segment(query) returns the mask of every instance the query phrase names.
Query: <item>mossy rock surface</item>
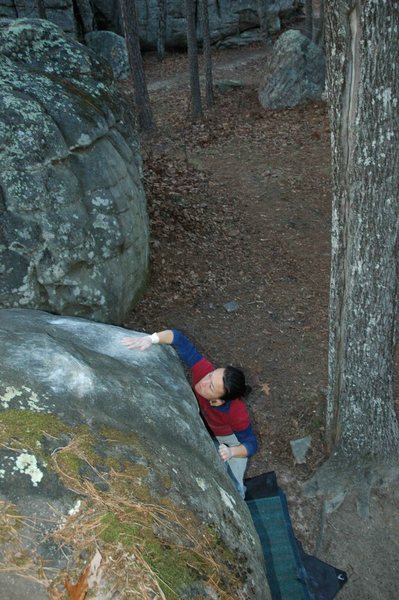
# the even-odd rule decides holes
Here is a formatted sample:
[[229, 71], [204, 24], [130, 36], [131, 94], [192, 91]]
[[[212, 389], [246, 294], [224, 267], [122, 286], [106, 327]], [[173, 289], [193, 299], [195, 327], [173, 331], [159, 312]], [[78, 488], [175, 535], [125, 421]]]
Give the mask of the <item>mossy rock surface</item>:
[[[77, 318], [61, 317], [38, 311], [0, 309], [0, 340], [3, 350], [3, 369], [0, 394], [0, 558], [11, 561], [16, 573], [22, 569], [15, 559], [24, 560], [23, 568], [34, 577], [45, 577], [61, 590], [66, 572], [75, 582], [99, 550], [102, 557], [102, 578], [97, 587], [105, 594], [106, 590], [117, 589], [127, 598], [135, 598], [122, 589], [127, 571], [133, 586], [143, 580], [150, 593], [162, 593], [168, 598], [269, 598], [263, 569], [261, 550], [248, 511], [222, 467], [220, 460], [198, 414], [196, 402], [174, 350], [168, 347], [155, 347], [144, 353], [128, 350], [120, 343], [127, 330]], [[0, 583], [8, 581], [10, 576], [0, 574]], [[12, 599], [25, 598], [21, 590]]]
[[142, 293], [148, 274], [148, 220], [142, 180], [142, 164], [131, 106], [126, 104], [115, 87], [110, 66], [83, 45], [68, 39], [56, 25], [41, 19], [19, 19], [0, 24], [0, 160], [2, 167], [0, 193], [0, 207], [3, 225], [0, 232], [0, 261], [3, 266], [0, 294], [0, 307], [35, 308], [63, 314], [82, 316], [99, 321], [120, 324]]

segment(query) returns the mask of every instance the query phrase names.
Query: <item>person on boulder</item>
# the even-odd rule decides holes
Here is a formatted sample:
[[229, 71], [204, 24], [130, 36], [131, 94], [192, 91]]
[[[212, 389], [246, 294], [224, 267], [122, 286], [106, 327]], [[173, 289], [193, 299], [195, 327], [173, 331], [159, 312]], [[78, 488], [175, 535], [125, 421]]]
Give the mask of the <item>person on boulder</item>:
[[243, 480], [248, 458], [257, 451], [257, 442], [247, 409], [242, 398], [248, 394], [251, 388], [246, 385], [244, 373], [240, 369], [230, 366], [223, 368], [217, 368], [202, 355], [185, 335], [178, 330], [173, 329], [138, 337], [123, 337], [122, 342], [127, 348], [143, 351], [149, 348], [154, 344], [170, 344], [175, 348], [179, 356], [192, 371], [192, 387], [198, 402], [201, 414], [207, 428], [213, 437], [219, 442], [218, 451], [223, 462], [241, 497], [245, 498], [245, 488]]

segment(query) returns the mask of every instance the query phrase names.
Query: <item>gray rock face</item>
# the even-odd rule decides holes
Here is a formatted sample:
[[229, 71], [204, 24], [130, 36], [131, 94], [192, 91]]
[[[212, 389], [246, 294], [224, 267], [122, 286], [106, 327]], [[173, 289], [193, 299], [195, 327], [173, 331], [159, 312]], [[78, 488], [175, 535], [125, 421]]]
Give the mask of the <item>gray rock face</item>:
[[[209, 3], [210, 35], [213, 43], [244, 32], [259, 27], [258, 4], [257, 0], [219, 0], [219, 2]], [[167, 45], [171, 47], [186, 47], [186, 33], [185, 0], [168, 0], [168, 14], [166, 26], [167, 32]], [[144, 47], [156, 48], [156, 43], [158, 31], [158, 5], [157, 0], [138, 0], [138, 13], [140, 25], [140, 33]], [[280, 20], [281, 16], [297, 10], [302, 3], [298, 0], [265, 0], [266, 11], [270, 32], [278, 31], [281, 25]], [[197, 31], [198, 40], [202, 40], [201, 26], [198, 26]], [[254, 39], [249, 37], [246, 43], [251, 43]], [[94, 0], [95, 4], [99, 1], [104, 3], [104, 0]]]
[[[17, 0], [0, 0], [0, 16], [13, 19], [22, 17], [37, 18], [46, 18], [60, 26], [68, 34], [82, 41], [85, 34], [95, 30], [109, 30], [122, 36], [122, 27], [118, 0], [77, 0], [74, 4], [73, 0], [44, 0], [40, 3], [29, 0], [22, 3]], [[209, 10], [211, 37], [213, 41], [217, 42], [231, 36], [233, 40], [230, 44], [252, 43], [254, 37], [239, 38], [239, 34], [259, 26], [258, 7], [258, 0], [220, 0], [215, 3], [210, 3]], [[155, 49], [157, 45], [158, 25], [158, 0], [137, 0], [137, 6], [140, 30], [140, 38], [144, 48]], [[168, 47], [186, 47], [185, 0], [167, 0], [167, 23], [166, 42]], [[280, 17], [294, 13], [304, 3], [300, 0], [264, 0], [270, 32], [280, 31]], [[197, 35], [201, 40], [201, 31], [199, 26]]]
[[[1, 515], [0, 560], [43, 583], [44, 571], [53, 585], [62, 584], [67, 569], [74, 582], [98, 550], [102, 558], [101, 595], [96, 586], [89, 597], [110, 598], [109, 591], [122, 600], [134, 597], [131, 591], [145, 584], [154, 591], [154, 570], [180, 598], [216, 598], [211, 577], [233, 598], [261, 600], [270, 598], [263, 568], [261, 549], [248, 511], [225, 472], [213, 444], [200, 419], [196, 402], [174, 349], [158, 345], [145, 352], [127, 350], [120, 342], [127, 330], [77, 318], [56, 316], [40, 311], [4, 309], [0, 311], [0, 342], [2, 349], [2, 376], [0, 384], [0, 501]], [[0, 589], [13, 590], [12, 600], [26, 600], [25, 580], [11, 570], [0, 574]], [[44, 587], [33, 590], [35, 599], [48, 598]], [[125, 589], [127, 579], [132, 589]]]
[[36, 18], [47, 19], [61, 28], [64, 32], [73, 37], [81, 39], [84, 34], [92, 30], [94, 26], [94, 18], [90, 0], [77, 0], [74, 4], [73, 0], [44, 0], [40, 1], [32, 0], [0, 0], [0, 17], [12, 19], [23, 18], [35, 19]]
[[94, 52], [108, 61], [112, 69], [114, 78], [117, 80], [127, 80], [130, 76], [130, 71], [128, 55], [125, 39], [121, 36], [110, 31], [94, 31], [89, 33], [85, 37], [85, 42]]
[[290, 30], [280, 36], [274, 47], [272, 59], [266, 67], [259, 93], [259, 99], [263, 107], [273, 109], [292, 107], [311, 100], [320, 100], [324, 89], [325, 71], [325, 58], [322, 50], [297, 30]]
[[2, 226], [0, 230], [0, 307], [46, 308], [52, 312], [84, 316], [101, 321], [120, 323], [143, 288], [146, 279], [148, 260], [148, 226], [145, 201], [141, 180], [141, 160], [133, 127], [129, 120], [130, 107], [125, 106], [115, 89], [109, 67], [84, 46], [65, 39], [60, 29], [48, 21], [19, 19], [0, 27], [0, 58], [2, 69], [0, 84], [0, 205]]

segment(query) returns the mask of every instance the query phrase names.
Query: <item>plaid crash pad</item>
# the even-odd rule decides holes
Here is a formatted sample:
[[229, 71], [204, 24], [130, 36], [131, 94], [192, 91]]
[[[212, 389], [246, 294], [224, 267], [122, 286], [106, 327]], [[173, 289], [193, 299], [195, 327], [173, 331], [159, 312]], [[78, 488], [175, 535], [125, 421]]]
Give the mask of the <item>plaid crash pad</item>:
[[286, 498], [282, 490], [278, 486], [275, 472], [270, 472], [251, 479], [245, 480], [246, 490], [246, 495], [245, 499], [261, 542], [265, 561], [267, 578], [273, 600], [332, 600], [347, 580], [345, 572], [335, 568], [305, 553], [294, 535], [288, 509]]

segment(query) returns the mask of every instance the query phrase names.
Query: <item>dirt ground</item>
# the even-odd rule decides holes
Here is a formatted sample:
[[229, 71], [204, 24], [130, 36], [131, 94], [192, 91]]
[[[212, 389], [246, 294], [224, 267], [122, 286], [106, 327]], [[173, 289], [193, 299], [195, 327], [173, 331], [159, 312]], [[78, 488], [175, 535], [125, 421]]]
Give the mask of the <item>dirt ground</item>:
[[[397, 496], [381, 490], [372, 494], [370, 519], [358, 519], [350, 497], [337, 512], [322, 520], [322, 502], [302, 496], [301, 485], [326, 457], [323, 441], [327, 359], [327, 329], [330, 250], [331, 175], [329, 130], [325, 103], [315, 103], [289, 110], [264, 111], [256, 97], [263, 66], [271, 49], [254, 47], [213, 52], [216, 104], [198, 123], [190, 124], [185, 54], [170, 54], [161, 65], [153, 55], [146, 55], [146, 73], [158, 128], [155, 134], [143, 140], [145, 183], [151, 222], [151, 275], [145, 295], [125, 325], [136, 330], [149, 332], [174, 327], [181, 329], [193, 339], [210, 360], [221, 366], [229, 364], [243, 367], [253, 390], [247, 401], [261, 449], [250, 461], [248, 476], [274, 470], [288, 499], [295, 532], [307, 551], [347, 572], [350, 580], [338, 596], [343, 599], [396, 600], [399, 596], [399, 576], [394, 567], [398, 554]], [[312, 443], [304, 464], [295, 464], [289, 441], [311, 435]], [[235, 301], [237, 309], [229, 313], [224, 304]]]

